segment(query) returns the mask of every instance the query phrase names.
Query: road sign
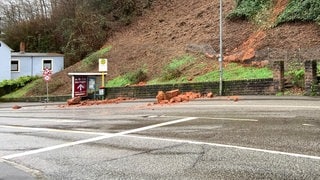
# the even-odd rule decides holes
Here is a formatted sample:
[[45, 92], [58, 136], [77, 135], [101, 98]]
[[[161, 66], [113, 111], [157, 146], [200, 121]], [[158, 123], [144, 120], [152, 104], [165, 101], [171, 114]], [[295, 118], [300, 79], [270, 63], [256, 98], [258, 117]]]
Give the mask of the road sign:
[[107, 70], [108, 66], [107, 68], [108, 60], [105, 58], [100, 58], [99, 61], [99, 72], [107, 72]]
[[87, 96], [87, 77], [85, 76], [75, 76], [74, 81], [74, 97], [83, 96]]
[[51, 80], [51, 75], [52, 75], [51, 71], [47, 68], [43, 71], [43, 79], [47, 82]]

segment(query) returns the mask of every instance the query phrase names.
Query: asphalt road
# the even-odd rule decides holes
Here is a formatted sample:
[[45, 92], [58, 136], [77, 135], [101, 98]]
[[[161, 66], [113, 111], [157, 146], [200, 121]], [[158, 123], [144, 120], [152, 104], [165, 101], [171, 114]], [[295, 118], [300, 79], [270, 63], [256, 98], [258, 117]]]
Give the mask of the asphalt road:
[[22, 108], [17, 110], [10, 108], [15, 104], [9, 103], [0, 103], [0, 179], [151, 179], [320, 179], [320, 99], [297, 97], [241, 97], [238, 102], [231, 101], [224, 97], [210, 99], [206, 99], [171, 105], [149, 105], [154, 100], [139, 100], [115, 104], [80, 107], [75, 106], [63, 108], [55, 104], [47, 104], [21, 103]]

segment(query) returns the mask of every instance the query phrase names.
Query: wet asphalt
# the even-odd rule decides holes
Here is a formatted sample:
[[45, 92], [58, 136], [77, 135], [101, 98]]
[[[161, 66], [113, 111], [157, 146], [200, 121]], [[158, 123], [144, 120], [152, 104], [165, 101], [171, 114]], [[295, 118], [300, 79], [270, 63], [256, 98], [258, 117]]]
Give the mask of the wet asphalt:
[[300, 97], [242, 96], [237, 102], [230, 100], [226, 97], [219, 97], [211, 99], [201, 99], [185, 103], [170, 105], [153, 105], [154, 99], [139, 100], [115, 104], [80, 107], [60, 107], [58, 103], [45, 104], [39, 103], [18, 103], [23, 108], [16, 110], [11, 108], [15, 103], [0, 103], [0, 172], [0, 179], [155, 179], [320, 179], [320, 98]]

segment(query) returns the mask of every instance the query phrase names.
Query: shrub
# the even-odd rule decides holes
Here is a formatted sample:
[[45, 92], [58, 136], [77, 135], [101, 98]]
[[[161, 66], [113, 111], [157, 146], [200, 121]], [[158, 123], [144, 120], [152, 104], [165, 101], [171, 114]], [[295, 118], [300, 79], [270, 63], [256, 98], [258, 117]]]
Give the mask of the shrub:
[[264, 8], [270, 7], [271, 3], [272, 5], [272, 0], [236, 0], [236, 7], [227, 17], [227, 18], [232, 19], [253, 19], [256, 14]]
[[305, 1], [297, 0], [291, 0], [287, 6], [285, 10], [278, 18], [276, 23], [277, 25], [281, 23], [287, 22], [300, 21], [314, 21], [320, 23], [320, 1], [318, 0], [303, 0]]
[[5, 80], [1, 82], [0, 83], [0, 96], [2, 96], [8, 93], [15, 91], [20, 88], [25, 86], [27, 84], [35, 80], [40, 78], [37, 76], [24, 76], [22, 77], [17, 78], [19, 79], [9, 80]]
[[135, 84], [146, 80], [147, 78], [147, 74], [146, 70], [142, 69], [139, 69], [131, 73], [128, 73], [126, 74], [127, 78], [131, 84]]
[[288, 79], [290, 79], [293, 85], [297, 87], [303, 87], [304, 85], [304, 76], [305, 72], [304, 69], [301, 68], [301, 69], [292, 70], [288, 72]]

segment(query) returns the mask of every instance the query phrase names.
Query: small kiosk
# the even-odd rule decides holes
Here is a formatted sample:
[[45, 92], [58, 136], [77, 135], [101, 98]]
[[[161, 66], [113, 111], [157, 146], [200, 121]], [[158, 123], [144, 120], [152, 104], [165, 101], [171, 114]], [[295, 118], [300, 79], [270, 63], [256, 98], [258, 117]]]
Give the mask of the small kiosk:
[[72, 98], [77, 97], [92, 99], [104, 99], [106, 95], [105, 92], [106, 92], [105, 87], [105, 75], [107, 74], [108, 66], [108, 59], [104, 58], [99, 58], [99, 73], [68, 73], [69, 76], [72, 76]]
[[76, 72], [78, 73], [68, 73], [68, 75], [72, 77], [72, 97], [78, 97], [92, 99], [104, 99], [105, 97], [105, 84], [103, 84], [105, 77], [106, 73], [80, 73]]

